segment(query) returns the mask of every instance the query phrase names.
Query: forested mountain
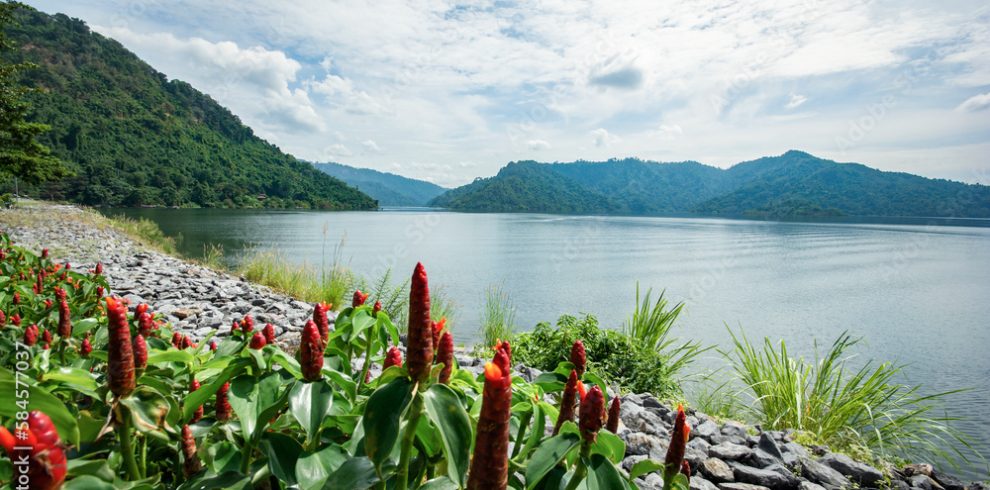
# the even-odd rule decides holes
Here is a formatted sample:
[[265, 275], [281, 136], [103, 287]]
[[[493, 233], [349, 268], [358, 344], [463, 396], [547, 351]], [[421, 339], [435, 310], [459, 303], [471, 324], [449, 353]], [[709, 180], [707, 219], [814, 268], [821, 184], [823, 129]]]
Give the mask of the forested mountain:
[[784, 154], [741, 163], [725, 170], [693, 162], [661, 163], [630, 159], [601, 162], [548, 163], [526, 162], [510, 163], [495, 176], [454, 189], [436, 198], [432, 205], [465, 211], [618, 214], [646, 214], [691, 213], [731, 216], [807, 216], [811, 215], [969, 217], [990, 217], [990, 187], [922, 177], [904, 173], [879, 171], [856, 163], [838, 163], [798, 151], [790, 151]]
[[383, 206], [425, 206], [434, 198], [448, 190], [430, 182], [410, 178], [366, 168], [358, 168], [333, 162], [314, 164], [316, 168], [353, 186], [375, 199]]
[[24, 6], [16, 15], [17, 23], [7, 28], [9, 38], [17, 47], [5, 61], [31, 61], [39, 67], [24, 72], [24, 84], [40, 89], [28, 97], [33, 106], [28, 118], [51, 125], [53, 130], [38, 139], [69, 165], [76, 175], [33, 190], [44, 197], [61, 198], [88, 204], [120, 205], [313, 207], [331, 209], [374, 209], [377, 203], [363, 193], [297, 159], [255, 135], [237, 116], [188, 84], [178, 80], [171, 81], [115, 41], [90, 31], [84, 22], [60, 14], [48, 15]]

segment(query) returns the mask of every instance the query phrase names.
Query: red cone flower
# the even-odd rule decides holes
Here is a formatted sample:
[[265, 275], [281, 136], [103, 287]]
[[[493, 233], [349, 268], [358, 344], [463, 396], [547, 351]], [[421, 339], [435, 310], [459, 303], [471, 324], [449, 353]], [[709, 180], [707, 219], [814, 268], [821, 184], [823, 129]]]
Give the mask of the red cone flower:
[[689, 438], [690, 428], [686, 421], [686, 415], [681, 405], [678, 405], [673, 431], [671, 436], [671, 440], [665, 460], [664, 480], [668, 481], [679, 472], [681, 468], [687, 442]]
[[2, 309], [1, 311], [0, 309], [0, 327], [4, 326], [6, 322], [6, 316]]
[[359, 290], [356, 290], [353, 295], [352, 300], [352, 307], [356, 308], [363, 305], [369, 296], [369, 293], [363, 293]]
[[581, 378], [585, 372], [587, 360], [585, 348], [582, 341], [579, 339], [573, 343], [569, 360], [573, 364], [579, 378]]
[[471, 463], [467, 488], [471, 490], [496, 489], [507, 489], [509, 426], [512, 392], [509, 360], [504, 350], [496, 351], [493, 361], [486, 364], [484, 374], [485, 378], [473, 457]]
[[317, 326], [313, 321], [308, 320], [301, 334], [299, 350], [300, 363], [303, 376], [306, 381], [316, 381], [322, 379], [322, 370], [324, 362], [323, 353], [323, 345], [319, 330]]
[[388, 351], [383, 364], [383, 371], [388, 368], [394, 366], [402, 366], [402, 353], [398, 347], [392, 345]]
[[267, 323], [263, 329], [263, 334], [265, 338], [267, 344], [275, 345], [276, 338], [274, 326], [270, 323]]
[[139, 316], [143, 314], [148, 312], [149, 308], [149, 305], [145, 303], [140, 303], [142, 304], [138, 304], [135, 308], [135, 316]]
[[251, 333], [254, 329], [254, 320], [249, 314], [243, 317], [241, 323], [241, 327], [244, 333]]
[[25, 328], [24, 334], [23, 343], [28, 346], [32, 346], [37, 343], [39, 334], [39, 330], [36, 324], [33, 324]]
[[116, 298], [106, 298], [109, 325], [108, 358], [108, 375], [110, 390], [118, 397], [125, 397], [135, 389], [135, 367], [133, 349], [131, 341], [130, 328], [127, 319], [127, 307]]
[[154, 328], [154, 323], [151, 314], [147, 312], [143, 312], [138, 315], [138, 329], [140, 334], [147, 338], [151, 335], [151, 333]]
[[323, 343], [327, 342], [329, 335], [329, 325], [328, 312], [332, 305], [320, 302], [314, 306], [313, 321], [317, 327], [322, 339]]
[[146, 368], [148, 359], [148, 350], [145, 338], [140, 333], [133, 338], [134, 368], [141, 373]]
[[373, 307], [373, 316], [377, 316], [377, 314], [381, 311], [382, 307], [382, 305], [380, 301], [376, 301]]
[[72, 333], [71, 316], [69, 306], [66, 300], [60, 300], [59, 309], [59, 316], [58, 333], [62, 338], [70, 338]]
[[434, 321], [432, 325], [432, 342], [435, 350], [439, 348], [439, 342], [440, 336], [443, 331], [445, 327], [446, 322], [446, 318], [444, 317], [438, 321]]
[[177, 349], [181, 349], [182, 335], [180, 332], [174, 332], [171, 340], [171, 344]]
[[50, 331], [51, 330], [46, 329], [41, 332], [43, 342], [51, 344], [52, 340], [52, 335]]
[[[39, 411], [33, 411], [28, 414], [26, 430], [18, 431], [16, 437], [4, 427], [0, 427], [0, 443], [6, 451], [9, 458], [16, 463], [13, 483], [18, 484], [13, 487], [35, 490], [53, 490], [60, 487], [65, 479], [67, 470], [67, 460], [60, 440], [54, 425], [47, 415]], [[19, 475], [25, 475], [26, 484], [19, 485]], [[27, 463], [26, 474], [22, 473], [21, 460]]]
[[577, 377], [576, 371], [572, 370], [561, 396], [561, 404], [559, 408], [558, 417], [553, 431], [553, 435], [558, 434], [564, 422], [574, 420], [574, 408], [577, 400], [578, 386], [581, 383]]
[[230, 331], [232, 335], [236, 332], [240, 332], [241, 328], [240, 327], [240, 322], [236, 320], [234, 320], [231, 325], [231, 329]]
[[104, 295], [105, 291], [103, 286], [97, 286], [96, 291], [97, 298], [102, 298]]
[[20, 326], [21, 322], [22, 319], [18, 313], [14, 313], [10, 318], [11, 322], [16, 326]]
[[451, 374], [454, 361], [453, 356], [454, 347], [453, 342], [452, 335], [449, 331], [445, 331], [440, 338], [437, 354], [437, 362], [444, 365], [439, 374], [439, 383], [448, 385]]
[[82, 341], [80, 348], [80, 355], [85, 358], [89, 356], [92, 351], [92, 347], [88, 333]]
[[608, 413], [608, 416], [606, 426], [606, 430], [613, 433], [617, 433], [620, 419], [621, 407], [620, 398], [617, 396], [613, 397]]
[[95, 275], [102, 275], [103, 273], [103, 266], [102, 262], [98, 262], [95, 267], [94, 271]]
[[19, 292], [15, 291], [12, 297], [12, 301], [14, 305], [19, 305], [20, 303], [21, 298]]
[[[204, 407], [200, 404], [194, 412], [190, 420], [190, 423], [194, 423], [202, 419], [204, 412]], [[201, 386], [198, 380], [193, 379], [190, 386], [189, 393], [191, 393], [198, 390]]]
[[211, 352], [216, 352], [218, 347], [218, 345], [215, 340], [211, 340], [209, 346]]
[[202, 469], [202, 465], [197, 453], [196, 443], [192, 433], [191, 429], [188, 425], [184, 425], [182, 429], [182, 451], [184, 458], [184, 463], [183, 467], [185, 477], [188, 478], [197, 473]]
[[215, 413], [218, 421], [226, 421], [230, 419], [232, 412], [232, 408], [228, 400], [229, 382], [227, 382], [217, 390], [216, 397]]
[[428, 281], [425, 269], [421, 263], [417, 263], [411, 280], [407, 337], [407, 356], [406, 365], [411, 379], [417, 382], [424, 383], [428, 378], [434, 357], [432, 321], [430, 317], [430, 303]]
[[599, 386], [594, 385], [583, 399], [580, 406], [579, 415], [579, 425], [582, 435], [586, 441], [593, 442], [596, 438], [599, 431], [602, 427], [605, 413], [604, 404], [604, 395]]
[[265, 338], [263, 334], [259, 332], [255, 332], [251, 339], [249, 347], [255, 350], [259, 350], [263, 348], [266, 344]]

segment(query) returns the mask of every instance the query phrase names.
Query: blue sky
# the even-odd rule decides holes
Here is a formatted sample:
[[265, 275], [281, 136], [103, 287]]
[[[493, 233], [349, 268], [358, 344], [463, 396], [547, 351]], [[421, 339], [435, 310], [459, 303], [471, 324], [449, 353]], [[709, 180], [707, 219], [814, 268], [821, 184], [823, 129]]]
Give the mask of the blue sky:
[[695, 160], [721, 167], [794, 148], [839, 161], [855, 161], [879, 168], [990, 185], [990, 6], [980, 1], [910, 1], [814, 0], [743, 2], [576, 2], [572, 0], [529, 2], [325, 2], [110, 0], [28, 0], [35, 7], [84, 19], [94, 30], [115, 39], [169, 77], [185, 80], [225, 105], [263, 137], [300, 158], [364, 166], [454, 186], [494, 173], [510, 160], [564, 161], [632, 156], [662, 161]]

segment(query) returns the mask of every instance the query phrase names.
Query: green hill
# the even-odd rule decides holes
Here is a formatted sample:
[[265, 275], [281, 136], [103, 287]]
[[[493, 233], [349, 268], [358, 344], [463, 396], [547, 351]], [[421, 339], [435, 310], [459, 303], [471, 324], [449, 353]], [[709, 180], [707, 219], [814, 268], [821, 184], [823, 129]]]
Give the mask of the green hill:
[[[922, 177], [904, 173], [879, 171], [856, 163], [838, 163], [798, 151], [790, 151], [784, 154], [741, 163], [725, 170], [692, 162], [662, 163], [628, 159], [603, 162], [545, 163], [527, 162], [511, 163], [496, 175], [450, 191], [434, 199], [432, 205], [467, 211], [611, 214], [655, 214], [688, 213], [730, 216], [869, 216], [990, 217], [990, 187]], [[527, 168], [525, 174], [509, 170], [519, 166]]]
[[287, 154], [258, 137], [231, 112], [185, 82], [168, 79], [113, 40], [90, 31], [84, 22], [59, 14], [52, 16], [24, 7], [17, 14], [18, 24], [7, 27], [8, 38], [18, 47], [7, 55], [9, 61], [31, 61], [39, 66], [24, 73], [24, 85], [41, 89], [29, 97], [33, 107], [30, 119], [51, 125], [53, 130], [39, 139], [74, 170], [75, 176], [30, 191], [45, 197], [96, 205], [147, 205], [229, 207], [309, 207], [331, 209], [375, 209], [375, 200]]
[[358, 168], [332, 162], [314, 164], [316, 168], [353, 186], [377, 200], [381, 206], [425, 206], [434, 198], [448, 190], [430, 182], [410, 178], [366, 168]]

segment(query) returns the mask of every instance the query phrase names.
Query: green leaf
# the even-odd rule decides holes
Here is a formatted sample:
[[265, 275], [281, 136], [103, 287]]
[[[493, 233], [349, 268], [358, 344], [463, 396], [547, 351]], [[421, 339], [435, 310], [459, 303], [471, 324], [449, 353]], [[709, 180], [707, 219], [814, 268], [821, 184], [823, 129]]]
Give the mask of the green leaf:
[[323, 421], [330, 413], [333, 401], [333, 391], [330, 385], [324, 381], [317, 382], [296, 382], [289, 393], [290, 410], [293, 416], [306, 431], [307, 439], [311, 440], [317, 436]]
[[114, 490], [115, 487], [111, 484], [96, 477], [91, 475], [84, 475], [72, 479], [65, 482], [61, 488], [64, 490]]
[[87, 395], [98, 398], [100, 396], [95, 392], [100, 388], [93, 374], [86, 370], [78, 368], [62, 367], [55, 371], [44, 374], [44, 380], [54, 381]]
[[176, 362], [188, 364], [193, 362], [194, 358], [193, 354], [186, 350], [169, 349], [162, 351], [156, 351], [149, 353], [148, 360], [148, 365], [150, 366], [170, 362]]
[[170, 405], [163, 395], [154, 390], [144, 386], [140, 386], [130, 395], [121, 399], [121, 403], [130, 409], [135, 428], [142, 432], [154, 431], [167, 426], [166, 419], [170, 409]]
[[15, 403], [8, 403], [12, 398], [6, 398], [12, 395], [14, 400], [28, 400], [28, 410], [38, 410], [49, 416], [55, 425], [61, 439], [73, 445], [79, 444], [79, 431], [76, 419], [59, 399], [38, 386], [25, 386], [22, 378], [18, 384], [11, 372], [5, 369], [0, 369], [0, 393], [5, 393], [5, 403], [0, 403], [0, 415], [11, 418], [15, 418], [20, 409]]
[[634, 480], [646, 474], [662, 470], [665, 466], [661, 463], [650, 459], [644, 459], [634, 464], [630, 470], [629, 475], [629, 480]]
[[470, 418], [462, 405], [458, 396], [452, 389], [445, 385], [435, 383], [423, 394], [428, 418], [439, 431], [444, 447], [444, 453], [448, 462], [447, 468], [450, 478], [464, 486], [470, 461], [470, 453], [473, 443], [473, 434]]
[[446, 476], [439, 477], [429, 480], [419, 487], [419, 490], [456, 490], [462, 487]]
[[240, 421], [244, 438], [251, 438], [255, 436], [259, 426], [264, 427], [268, 421], [263, 418], [264, 413], [276, 405], [279, 401], [282, 382], [281, 377], [276, 373], [271, 373], [258, 380], [253, 376], [243, 375], [236, 378], [232, 381], [228, 397], [230, 403]]
[[377, 389], [369, 398], [364, 413], [362, 424], [365, 434], [365, 453], [379, 466], [391, 453], [399, 434], [399, 420], [413, 396], [412, 391], [413, 386], [408, 378], [397, 378], [386, 385]]
[[366, 457], [360, 457], [347, 460], [343, 465], [328, 477], [323, 489], [341, 489], [364, 490], [370, 488], [378, 482], [378, 478], [376, 472], [374, 464]]
[[200, 388], [186, 396], [183, 401], [183, 420], [189, 420], [198, 406], [202, 405], [220, 389], [229, 379], [243, 371], [248, 361], [245, 359], [238, 359], [232, 362], [223, 369], [218, 376], [209, 383], [201, 386]]
[[210, 468], [214, 473], [219, 474], [229, 471], [238, 471], [241, 465], [242, 458], [239, 447], [228, 441], [221, 441], [208, 447], [207, 452], [211, 460]]
[[608, 490], [625, 489], [629, 487], [628, 483], [622, 476], [611, 461], [599, 454], [592, 454], [591, 460], [585, 482], [589, 490]]
[[86, 459], [70, 459], [67, 463], [67, 474], [74, 477], [83, 476], [93, 476], [107, 482], [113, 482], [115, 477], [113, 470], [110, 469], [105, 459], [88, 460]]
[[295, 470], [295, 478], [302, 490], [310, 490], [316, 488], [322, 488], [327, 477], [343, 465], [348, 458], [347, 452], [341, 446], [331, 445], [315, 453], [306, 454], [298, 459]]
[[527, 489], [531, 489], [535, 487], [552, 468], [562, 461], [567, 454], [581, 442], [581, 438], [578, 434], [567, 432], [569, 433], [561, 433], [545, 441], [534, 451], [525, 472], [526, 478]]
[[178, 488], [183, 489], [197, 490], [222, 488], [226, 490], [247, 490], [253, 488], [250, 477], [244, 475], [238, 472], [231, 471], [216, 476], [209, 474], [202, 474], [198, 477], [186, 482]]
[[288, 485], [292, 485], [296, 484], [296, 465], [299, 458], [303, 451], [302, 446], [293, 438], [281, 433], [268, 433], [262, 442], [262, 446], [268, 458], [269, 467], [273, 476], [284, 482]]
[[94, 318], [86, 318], [79, 320], [72, 322], [72, 333], [74, 337], [78, 337], [95, 328], [99, 325], [98, 319]]
[[603, 430], [598, 433], [595, 442], [592, 447], [592, 452], [604, 456], [614, 463], [619, 464], [625, 456], [625, 443], [619, 436], [607, 431]]
[[297, 360], [291, 357], [286, 353], [279, 349], [274, 352], [271, 358], [274, 363], [280, 366], [295, 377], [300, 379], [303, 378], [300, 364]]

